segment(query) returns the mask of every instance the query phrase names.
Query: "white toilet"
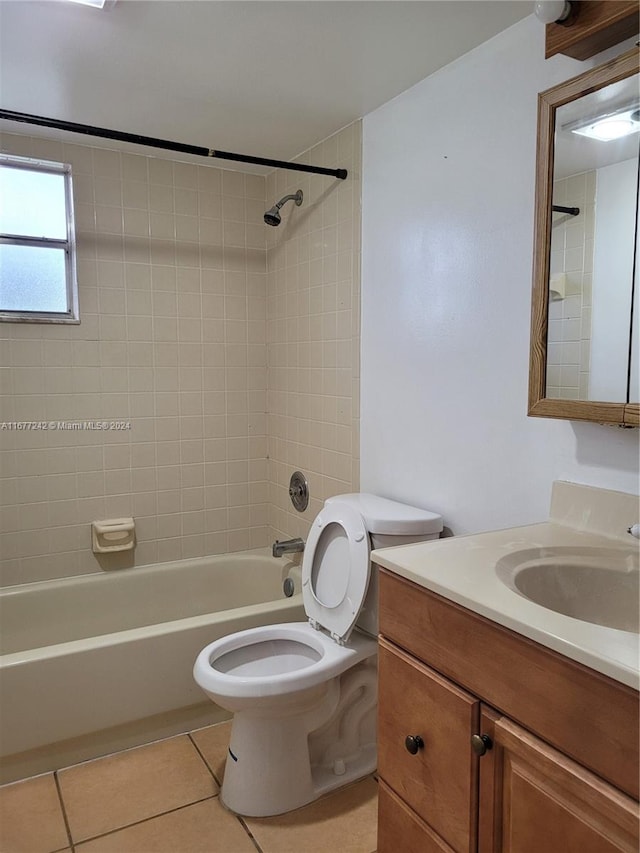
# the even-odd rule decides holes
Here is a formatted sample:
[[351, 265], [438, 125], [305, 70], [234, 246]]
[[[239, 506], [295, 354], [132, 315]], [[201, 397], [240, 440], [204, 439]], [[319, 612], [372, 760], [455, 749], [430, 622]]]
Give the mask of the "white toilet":
[[372, 772], [376, 766], [376, 651], [378, 582], [370, 561], [370, 547], [385, 547], [436, 538], [442, 529], [441, 516], [369, 494], [350, 494], [329, 498], [311, 526], [303, 557], [302, 584], [304, 607], [310, 621], [271, 625], [238, 632], [211, 643], [199, 653], [194, 668], [195, 681], [213, 701], [234, 714], [221, 798], [226, 807], [239, 814], [256, 817], [280, 814], [308, 803], [325, 793]]

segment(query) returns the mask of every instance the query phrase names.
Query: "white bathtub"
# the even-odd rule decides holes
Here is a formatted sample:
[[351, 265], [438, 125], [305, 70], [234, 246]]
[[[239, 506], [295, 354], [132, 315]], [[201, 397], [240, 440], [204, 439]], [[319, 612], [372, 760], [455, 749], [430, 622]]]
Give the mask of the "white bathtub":
[[[118, 744], [118, 738], [96, 736], [103, 731], [127, 733], [124, 744], [142, 743], [162, 734], [169, 718], [177, 721], [182, 711], [198, 706], [200, 716], [186, 714], [185, 719], [209, 722], [201, 717], [213, 708], [192, 679], [192, 666], [198, 652], [208, 643], [227, 634], [254, 626], [304, 619], [298, 567], [286, 559], [274, 559], [264, 549], [10, 587], [0, 590], [0, 755], [5, 768], [4, 779], [61, 766], [61, 761], [93, 757]], [[295, 580], [295, 595], [285, 598], [282, 581], [289, 575]], [[71, 751], [50, 746], [61, 742], [75, 746]], [[125, 728], [135, 723], [136, 735]], [[145, 732], [144, 719], [152, 720]], [[179, 721], [173, 726], [185, 730]]]

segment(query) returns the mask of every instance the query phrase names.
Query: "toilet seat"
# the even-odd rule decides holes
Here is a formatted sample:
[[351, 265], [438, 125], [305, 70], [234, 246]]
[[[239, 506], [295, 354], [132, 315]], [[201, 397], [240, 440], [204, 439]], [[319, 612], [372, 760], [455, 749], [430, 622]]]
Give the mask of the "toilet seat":
[[[223, 702], [228, 709], [237, 700], [254, 702], [259, 698], [282, 696], [308, 689], [324, 683], [364, 659], [376, 653], [377, 641], [373, 638], [358, 634], [354, 635], [349, 646], [340, 646], [324, 634], [314, 630], [306, 622], [281, 623], [244, 630], [212, 642], [199, 653], [194, 666], [194, 678], [199, 685], [214, 701]], [[286, 641], [290, 651], [298, 653], [299, 665], [274, 673], [272, 668], [264, 670], [262, 664], [282, 641]], [[230, 667], [223, 666], [218, 670], [218, 662], [234, 654], [238, 655]]]
[[363, 518], [355, 509], [347, 504], [337, 502], [325, 505], [314, 521], [305, 546], [302, 567], [302, 592], [305, 611], [313, 627], [326, 629], [337, 643], [342, 644], [348, 639], [361, 611], [367, 592], [370, 576], [370, 546], [368, 534]]

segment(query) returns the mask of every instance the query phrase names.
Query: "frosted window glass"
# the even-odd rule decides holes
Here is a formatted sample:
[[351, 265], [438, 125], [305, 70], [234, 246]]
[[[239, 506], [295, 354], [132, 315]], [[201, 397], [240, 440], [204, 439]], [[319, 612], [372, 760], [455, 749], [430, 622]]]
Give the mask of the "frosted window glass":
[[0, 244], [0, 310], [11, 311], [57, 312], [62, 313], [68, 312], [66, 282], [65, 250], [57, 248], [40, 247]]
[[65, 175], [0, 166], [0, 233], [18, 235], [40, 238], [67, 239], [65, 184]]

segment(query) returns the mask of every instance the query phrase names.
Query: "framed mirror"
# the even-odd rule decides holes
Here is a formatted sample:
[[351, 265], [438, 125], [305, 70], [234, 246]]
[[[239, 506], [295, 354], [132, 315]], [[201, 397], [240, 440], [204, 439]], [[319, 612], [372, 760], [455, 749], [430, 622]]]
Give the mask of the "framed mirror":
[[619, 57], [538, 95], [538, 134], [529, 398], [529, 415], [640, 426], [640, 307], [638, 218], [640, 123], [639, 53], [635, 48]]

